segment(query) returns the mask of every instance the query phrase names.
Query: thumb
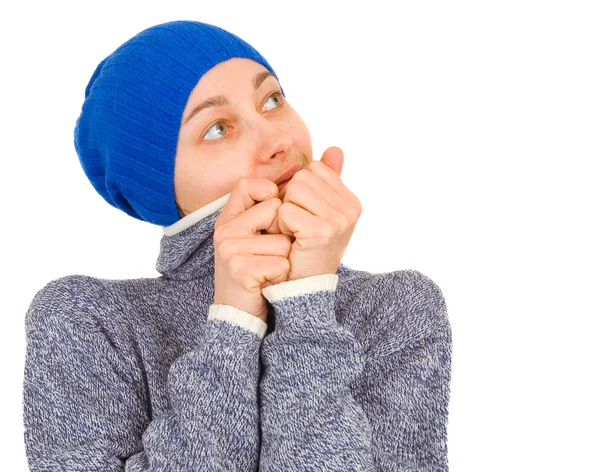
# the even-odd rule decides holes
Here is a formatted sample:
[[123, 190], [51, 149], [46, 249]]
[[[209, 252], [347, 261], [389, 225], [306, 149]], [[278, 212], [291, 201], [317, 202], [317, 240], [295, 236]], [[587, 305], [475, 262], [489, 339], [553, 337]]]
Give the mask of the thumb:
[[340, 176], [344, 162], [344, 154], [340, 147], [333, 146], [326, 149], [323, 154], [320, 161], [333, 170]]

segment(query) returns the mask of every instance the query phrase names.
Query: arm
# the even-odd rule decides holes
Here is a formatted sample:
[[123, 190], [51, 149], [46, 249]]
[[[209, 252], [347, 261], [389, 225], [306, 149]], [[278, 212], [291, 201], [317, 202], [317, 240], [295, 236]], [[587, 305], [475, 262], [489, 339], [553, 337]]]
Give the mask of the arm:
[[26, 316], [26, 337], [27, 341], [23, 399], [26, 453], [31, 471], [64, 472], [220, 471], [253, 471], [257, 468], [259, 451], [257, 389], [259, 369], [258, 353], [267, 325], [250, 314], [225, 305], [211, 305], [204, 334], [194, 349], [180, 356], [171, 364], [168, 374], [168, 392], [172, 409], [154, 418], [150, 418], [150, 404], [145, 387], [145, 375], [126, 343], [115, 342], [101, 325], [103, 313], [96, 306], [96, 297], [86, 284], [52, 282], [35, 295]]
[[[451, 357], [451, 332], [444, 299], [437, 285], [416, 271], [400, 271], [383, 280], [382, 288], [369, 287], [369, 295], [356, 298], [365, 315], [360, 330], [365, 338], [374, 339], [362, 362], [352, 336], [336, 322], [333, 313], [333, 296], [337, 281], [328, 275], [311, 277], [264, 288], [263, 293], [273, 304], [277, 319], [276, 330], [263, 340], [262, 354], [265, 374], [259, 385], [263, 442], [259, 470], [308, 470], [447, 471], [446, 427], [448, 410]], [[358, 386], [354, 399], [347, 386], [350, 382]]]
[[373, 313], [372, 318], [379, 328], [372, 327], [367, 330], [374, 333], [364, 371], [365, 375], [358, 389], [356, 398], [368, 416], [373, 432], [373, 452], [378, 471], [448, 472], [447, 429], [451, 374], [452, 334], [444, 298], [440, 289], [435, 283], [417, 271], [407, 270], [393, 273], [391, 277], [382, 279], [381, 295], [389, 308], [383, 319], [380, 313]]
[[362, 371], [364, 361], [355, 338], [336, 321], [334, 310], [335, 292], [338, 280], [338, 274], [326, 274], [285, 282], [264, 288], [262, 293], [274, 307], [276, 322], [275, 330], [263, 340], [262, 353], [264, 372], [259, 385], [262, 437], [260, 471], [275, 471], [286, 470], [359, 471], [374, 470], [371, 449], [371, 428], [364, 410], [352, 397], [349, 385]]

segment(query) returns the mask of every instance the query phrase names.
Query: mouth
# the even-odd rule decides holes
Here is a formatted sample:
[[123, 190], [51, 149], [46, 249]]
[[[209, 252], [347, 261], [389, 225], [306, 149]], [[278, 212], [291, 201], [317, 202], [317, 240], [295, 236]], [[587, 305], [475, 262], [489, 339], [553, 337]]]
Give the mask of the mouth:
[[293, 177], [294, 174], [301, 169], [302, 169], [302, 164], [295, 164], [282, 173], [274, 183], [278, 185], [278, 186], [281, 191], [282, 186]]
[[283, 188], [287, 185], [287, 183], [291, 181], [291, 177], [290, 179], [284, 181], [278, 184], [279, 193], [280, 192], [284, 189]]

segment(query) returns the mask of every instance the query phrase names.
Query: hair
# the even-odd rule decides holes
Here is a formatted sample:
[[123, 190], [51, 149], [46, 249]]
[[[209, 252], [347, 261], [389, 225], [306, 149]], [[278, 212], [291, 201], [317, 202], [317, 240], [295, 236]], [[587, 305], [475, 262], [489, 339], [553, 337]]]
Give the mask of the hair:
[[177, 207], [180, 218], [184, 218], [182, 217], [186, 216], [183, 211], [177, 203], [176, 201], [175, 203], [176, 207]]

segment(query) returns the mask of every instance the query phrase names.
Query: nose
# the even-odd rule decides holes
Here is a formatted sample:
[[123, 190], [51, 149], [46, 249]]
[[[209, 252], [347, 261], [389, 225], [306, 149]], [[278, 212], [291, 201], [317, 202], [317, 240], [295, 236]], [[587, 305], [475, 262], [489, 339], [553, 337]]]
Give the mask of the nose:
[[278, 158], [285, 160], [293, 145], [293, 139], [290, 133], [283, 129], [281, 125], [273, 122], [266, 117], [260, 116], [256, 124], [257, 142], [256, 152], [258, 161], [267, 162], [273, 158]]

